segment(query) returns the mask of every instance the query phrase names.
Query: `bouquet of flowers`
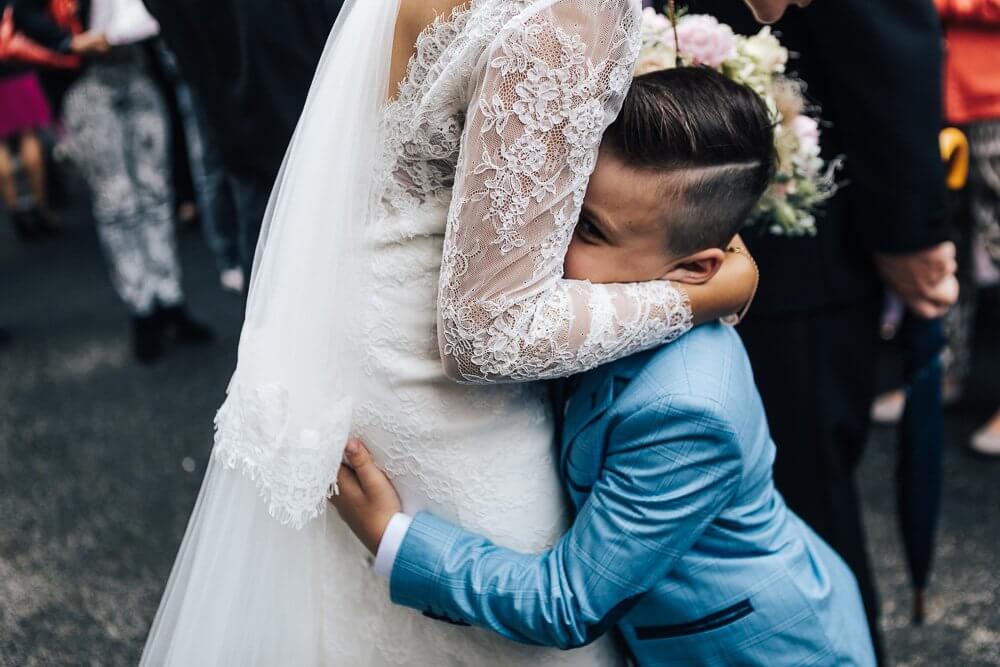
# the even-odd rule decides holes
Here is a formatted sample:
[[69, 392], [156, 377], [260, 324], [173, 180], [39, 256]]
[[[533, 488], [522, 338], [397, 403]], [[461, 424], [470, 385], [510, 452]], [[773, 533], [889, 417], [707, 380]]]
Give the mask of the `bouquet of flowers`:
[[835, 174], [840, 160], [827, 163], [820, 155], [820, 125], [816, 118], [808, 114], [803, 92], [803, 83], [786, 75], [785, 70], [790, 55], [767, 26], [752, 37], [737, 36], [731, 28], [709, 15], [684, 15], [674, 21], [648, 7], [644, 12], [642, 31], [642, 49], [635, 75], [677, 67], [679, 63], [712, 67], [733, 80], [748, 86], [763, 98], [774, 118], [778, 165], [774, 181], [754, 212], [751, 222], [763, 225], [772, 233], [780, 235], [810, 235], [816, 233], [814, 210], [836, 192]]

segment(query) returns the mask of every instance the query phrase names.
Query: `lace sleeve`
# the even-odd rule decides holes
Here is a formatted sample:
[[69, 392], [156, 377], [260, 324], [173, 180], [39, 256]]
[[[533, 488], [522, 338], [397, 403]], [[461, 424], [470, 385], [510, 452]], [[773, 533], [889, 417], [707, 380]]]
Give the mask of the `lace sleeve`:
[[538, 380], [570, 375], [676, 338], [691, 327], [691, 312], [685, 294], [666, 282], [619, 285], [601, 285], [562, 279], [563, 261], [576, 224], [604, 130], [619, 111], [640, 48], [639, 0], [554, 0], [537, 12], [528, 12], [506, 26], [487, 55], [469, 107], [444, 246], [438, 312], [439, 343], [447, 374], [455, 380], [474, 383]]

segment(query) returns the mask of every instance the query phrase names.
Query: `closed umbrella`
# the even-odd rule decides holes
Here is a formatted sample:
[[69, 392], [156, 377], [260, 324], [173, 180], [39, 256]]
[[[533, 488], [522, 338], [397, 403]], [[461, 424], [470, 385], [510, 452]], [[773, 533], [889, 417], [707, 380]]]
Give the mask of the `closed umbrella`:
[[[907, 391], [906, 407], [900, 423], [896, 477], [897, 513], [912, 585], [914, 589], [913, 619], [918, 625], [924, 621], [924, 597], [932, 568], [936, 530], [940, 511], [943, 466], [942, 460], [944, 438], [941, 350], [946, 340], [941, 321], [909, 317], [898, 335], [904, 352], [904, 369]], [[942, 157], [948, 165], [947, 186], [953, 193], [964, 187], [968, 172], [969, 157], [967, 140], [958, 129], [948, 128], [942, 132], [940, 138]]]

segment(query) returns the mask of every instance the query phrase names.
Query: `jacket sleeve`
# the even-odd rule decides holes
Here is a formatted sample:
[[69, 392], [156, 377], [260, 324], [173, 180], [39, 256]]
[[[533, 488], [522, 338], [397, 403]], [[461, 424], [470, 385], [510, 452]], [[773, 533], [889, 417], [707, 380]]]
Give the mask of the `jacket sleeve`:
[[530, 556], [494, 545], [486, 539], [424, 513], [416, 515], [397, 556], [389, 585], [393, 601], [425, 612], [427, 616], [487, 627], [514, 641], [569, 649], [588, 644], [611, 628], [647, 592], [663, 579], [733, 496], [740, 480], [741, 460], [735, 434], [716, 407], [684, 398], [656, 404], [621, 422], [612, 435], [605, 469], [570, 529], [550, 551]]
[[849, 161], [850, 180], [841, 196], [849, 202], [851, 233], [873, 252], [903, 253], [921, 250], [948, 239], [946, 192], [937, 136], [943, 124], [942, 39], [940, 24], [931, 0], [839, 0], [815, 3], [800, 14], [809, 36], [803, 47], [803, 58], [815, 63], [813, 74], [825, 77], [825, 107], [832, 107], [836, 123], [832, 130], [841, 139], [840, 144]]
[[996, 27], [1000, 26], [1000, 0], [935, 0], [935, 4], [942, 19], [946, 24], [967, 24]]

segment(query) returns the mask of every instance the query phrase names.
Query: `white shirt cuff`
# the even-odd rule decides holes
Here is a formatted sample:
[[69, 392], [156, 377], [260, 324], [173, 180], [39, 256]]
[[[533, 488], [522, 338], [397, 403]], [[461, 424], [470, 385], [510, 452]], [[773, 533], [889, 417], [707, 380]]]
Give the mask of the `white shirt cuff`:
[[390, 580], [394, 564], [405, 537], [413, 520], [410, 516], [402, 513], [396, 513], [391, 519], [384, 532], [378, 548], [374, 564], [374, 571], [380, 576]]

